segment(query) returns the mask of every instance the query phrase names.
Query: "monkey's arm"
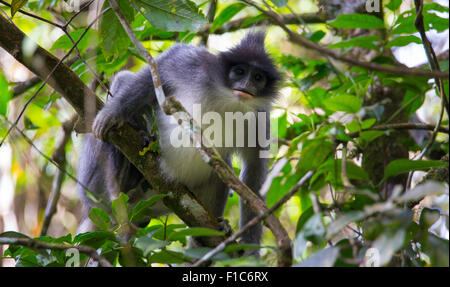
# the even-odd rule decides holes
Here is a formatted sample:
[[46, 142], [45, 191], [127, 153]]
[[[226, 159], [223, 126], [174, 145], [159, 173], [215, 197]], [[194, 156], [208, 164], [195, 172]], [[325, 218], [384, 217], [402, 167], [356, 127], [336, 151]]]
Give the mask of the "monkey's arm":
[[147, 67], [137, 74], [127, 71], [123, 71], [117, 74], [111, 86], [111, 92], [113, 97], [108, 100], [103, 109], [99, 112], [94, 121], [92, 129], [95, 135], [102, 140], [104, 140], [108, 131], [114, 126], [120, 126], [127, 122], [133, 122], [134, 118], [142, 113], [156, 103], [153, 85], [150, 72]]

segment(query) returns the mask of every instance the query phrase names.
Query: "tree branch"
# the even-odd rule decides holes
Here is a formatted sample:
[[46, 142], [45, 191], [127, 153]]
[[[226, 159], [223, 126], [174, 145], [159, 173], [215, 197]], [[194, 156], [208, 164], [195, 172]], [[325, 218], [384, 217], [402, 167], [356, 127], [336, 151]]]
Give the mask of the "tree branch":
[[41, 82], [41, 80], [39, 77], [35, 76], [25, 81], [17, 83], [13, 89], [13, 98], [14, 98], [24, 93], [29, 89]]
[[59, 142], [52, 155], [52, 159], [57, 163], [60, 168], [56, 170], [54, 177], [50, 194], [49, 199], [47, 203], [44, 215], [44, 219], [41, 230], [40, 236], [46, 236], [51, 220], [57, 209], [57, 204], [59, 200], [63, 179], [65, 174], [62, 170], [64, 170], [66, 165], [66, 154], [65, 150], [66, 146], [70, 139], [71, 134], [75, 125], [76, 117], [72, 117], [71, 119], [63, 123], [62, 129], [63, 133], [63, 137]]
[[[219, 35], [230, 32], [233, 32], [242, 29], [242, 25], [247, 21], [251, 21], [253, 17], [243, 17], [238, 19], [229, 21], [219, 28], [210, 33], [210, 29], [212, 25], [209, 23], [204, 26], [198, 31], [197, 30], [196, 35], [203, 37], [210, 34]], [[295, 24], [301, 24], [305, 23], [307, 24], [324, 23], [327, 19], [327, 15], [319, 13], [308, 13], [304, 14], [297, 15], [293, 14], [279, 14], [284, 24], [288, 25]], [[250, 27], [267, 25], [274, 24], [266, 17], [262, 17], [256, 20], [247, 26], [245, 27]], [[177, 36], [162, 38], [158, 37], [154, 35], [152, 35], [142, 39], [143, 41], [152, 40], [174, 40]], [[302, 22], [300, 20], [300, 19], [304, 21]]]
[[[137, 147], [141, 146], [142, 141], [138, 132], [128, 125], [124, 125], [121, 129], [109, 133], [110, 139], [142, 174], [157, 192], [171, 195], [163, 199], [166, 205], [173, 210], [188, 226], [199, 226], [218, 229], [218, 223], [215, 217], [207, 210], [203, 206], [185, 186], [172, 182], [167, 182], [166, 178], [159, 172], [158, 155], [149, 152], [142, 156]], [[47, 78], [48, 74], [60, 60], [36, 44], [36, 49], [32, 57], [25, 57], [22, 51], [22, 41], [33, 42], [21, 31], [4, 17], [0, 15], [0, 46], [25, 66], [42, 79]], [[61, 63], [47, 83], [65, 98], [83, 120], [89, 109], [95, 112], [104, 105], [96, 96], [68, 66]], [[203, 243], [207, 246], [215, 246], [225, 239], [221, 237], [205, 237]], [[93, 119], [85, 121], [85, 130], [90, 130]]]
[[194, 268], [200, 266], [215, 255], [225, 249], [226, 246], [240, 237], [249, 229], [268, 216], [274, 212], [289, 200], [305, 183], [307, 181], [315, 174], [311, 171], [309, 171], [302, 177], [296, 186], [295, 186], [287, 193], [277, 202], [269, 209], [265, 212], [256, 217], [251, 220], [236, 233], [231, 236], [221, 243], [215, 248], [206, 254], [193, 265]]
[[[174, 116], [177, 121], [185, 130], [190, 136], [194, 140], [194, 144], [204, 160], [209, 164], [221, 179], [230, 188], [236, 191], [246, 202], [256, 214], [264, 214], [268, 209], [264, 202], [247, 186], [235, 175], [232, 169], [228, 166], [214, 147], [210, 144], [205, 144], [207, 140], [201, 137], [201, 128], [197, 126], [192, 117], [176, 99], [172, 97], [166, 98], [163, 90], [162, 85], [157, 68], [156, 62], [138, 39], [124, 17], [121, 13], [115, 0], [108, 0], [115, 12], [124, 29], [142, 57], [146, 59], [149, 65], [151, 71], [156, 97], [160, 106], [166, 114]], [[265, 223], [277, 239], [277, 244], [280, 250], [279, 265], [284, 266], [290, 266], [292, 261], [290, 238], [277, 217], [273, 215], [270, 215], [266, 218]]]
[[[374, 126], [373, 127], [362, 130], [361, 131], [373, 130], [377, 130], [382, 131], [393, 129], [394, 130], [427, 130], [432, 131], [436, 128], [435, 127], [434, 125], [426, 124], [404, 123], [397, 123], [393, 124], [390, 124]], [[441, 132], [449, 134], [449, 128], [440, 126], [438, 129], [439, 132]], [[347, 134], [351, 137], [357, 137], [359, 134], [359, 132], [354, 132]]]
[[[424, 26], [423, 7], [423, 0], [414, 0], [416, 11], [415, 27], [419, 31], [427, 58], [429, 63], [432, 70], [440, 72], [440, 67], [438, 59], [434, 50], [426, 34]], [[438, 87], [440, 93], [441, 99], [444, 103], [444, 106], [446, 110], [448, 115], [450, 116], [449, 109], [449, 104], [443, 88], [442, 78], [435, 77], [435, 82]]]
[[[38, 76], [34, 76], [29, 79], [23, 82], [17, 83], [13, 89], [13, 98], [15, 98], [26, 92], [29, 89], [42, 82], [42, 81]], [[68, 66], [70, 66], [77, 61], [77, 57], [72, 57], [70, 58], [63, 62]]]
[[97, 253], [95, 249], [87, 246], [79, 245], [80, 246], [71, 245], [48, 243], [41, 241], [29, 238], [18, 238], [4, 237], [0, 237], [0, 245], [4, 244], [25, 246], [31, 248], [44, 249], [57, 250], [61, 250], [76, 249], [80, 252], [87, 255], [97, 261], [101, 266], [106, 267], [112, 267], [109, 261], [105, 258]]
[[408, 76], [416, 76], [432, 78], [449, 78], [449, 72], [435, 71], [430, 71], [411, 69], [404, 67], [387, 66], [369, 62], [362, 62], [354, 58], [343, 55], [322, 46], [301, 36], [287, 27], [282, 18], [276, 13], [271, 10], [265, 10], [250, 0], [239, 0], [245, 3], [256, 8], [269, 18], [275, 24], [284, 30], [288, 35], [289, 40], [303, 47], [315, 50], [322, 54], [327, 55], [334, 59], [347, 63], [351, 65], [358, 66], [369, 70], [383, 72], [395, 75]]

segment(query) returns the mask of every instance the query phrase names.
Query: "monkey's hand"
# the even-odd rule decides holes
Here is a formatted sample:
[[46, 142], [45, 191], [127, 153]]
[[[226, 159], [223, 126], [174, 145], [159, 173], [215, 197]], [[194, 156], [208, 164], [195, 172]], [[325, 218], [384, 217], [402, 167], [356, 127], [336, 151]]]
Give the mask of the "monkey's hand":
[[125, 121], [124, 117], [119, 114], [121, 113], [113, 112], [115, 111], [106, 105], [97, 115], [95, 119], [92, 127], [92, 131], [95, 136], [101, 140], [105, 140], [107, 134], [111, 128], [116, 127], [121, 127]]
[[233, 231], [233, 230], [230, 225], [228, 220], [222, 217], [217, 218], [217, 219], [219, 223], [219, 230], [223, 232], [225, 232], [225, 234], [227, 237], [232, 235]]

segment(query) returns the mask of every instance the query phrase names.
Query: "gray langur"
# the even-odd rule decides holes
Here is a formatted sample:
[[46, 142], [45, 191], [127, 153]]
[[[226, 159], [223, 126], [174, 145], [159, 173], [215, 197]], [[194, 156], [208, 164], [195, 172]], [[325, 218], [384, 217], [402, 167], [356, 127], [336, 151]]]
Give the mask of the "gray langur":
[[[168, 180], [174, 180], [187, 186], [196, 196], [200, 202], [218, 218], [222, 218], [228, 195], [228, 189], [194, 147], [174, 147], [171, 143], [171, 135], [178, 126], [173, 117], [165, 114], [159, 107], [156, 100], [150, 69], [146, 67], [136, 74], [128, 71], [123, 71], [117, 74], [111, 88], [112, 96], [96, 117], [93, 126], [93, 133], [86, 136], [79, 165], [79, 179], [91, 192], [110, 201], [121, 192], [130, 194], [130, 200], [139, 200], [155, 195], [150, 189], [151, 183], [146, 183], [141, 174], [113, 145], [103, 140], [110, 129], [126, 122], [139, 127], [139, 119], [153, 106], [159, 135], [160, 155], [160, 168]], [[161, 79], [166, 96], [173, 96], [181, 102], [188, 112], [192, 113], [194, 104], [201, 104], [202, 113], [213, 111], [223, 116], [226, 112], [257, 113], [265, 113], [266, 119], [264, 133], [269, 134], [269, 114], [272, 103], [277, 97], [281, 76], [265, 49], [264, 44], [265, 34], [261, 32], [253, 32], [246, 35], [240, 44], [229, 50], [215, 55], [208, 52], [205, 48], [183, 44], [176, 44], [161, 54], [156, 60]], [[238, 155], [244, 164], [239, 178], [257, 194], [265, 180], [267, 171], [267, 159], [260, 157], [260, 151], [268, 148], [260, 145], [250, 146], [247, 141], [243, 147], [216, 147], [223, 158], [230, 164], [232, 154]], [[261, 225], [256, 225], [243, 235], [241, 242], [259, 244], [262, 231]], [[240, 226], [244, 225], [255, 216], [248, 206], [240, 200]], [[160, 216], [170, 211], [160, 203], [154, 207], [154, 216]], [[93, 205], [82, 188], [87, 208]], [[249, 133], [247, 127], [244, 134]]]

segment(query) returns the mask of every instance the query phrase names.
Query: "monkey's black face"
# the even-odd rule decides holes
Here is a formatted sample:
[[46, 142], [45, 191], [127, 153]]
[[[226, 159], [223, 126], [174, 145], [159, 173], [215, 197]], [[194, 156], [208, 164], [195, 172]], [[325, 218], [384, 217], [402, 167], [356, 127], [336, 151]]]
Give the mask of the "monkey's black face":
[[245, 99], [250, 99], [259, 96], [265, 87], [267, 83], [267, 78], [264, 72], [260, 69], [256, 67], [246, 64], [240, 64], [233, 66], [230, 70], [229, 75], [229, 79], [230, 87], [236, 95], [243, 97]]

